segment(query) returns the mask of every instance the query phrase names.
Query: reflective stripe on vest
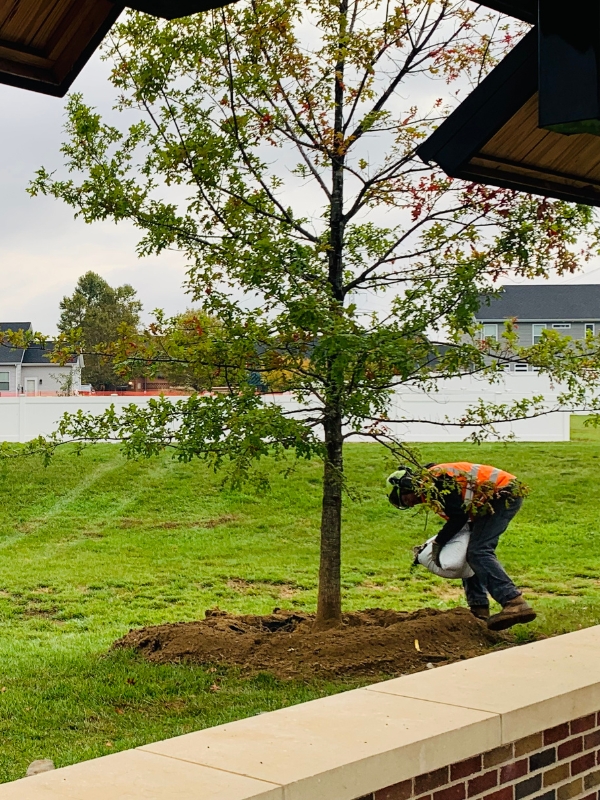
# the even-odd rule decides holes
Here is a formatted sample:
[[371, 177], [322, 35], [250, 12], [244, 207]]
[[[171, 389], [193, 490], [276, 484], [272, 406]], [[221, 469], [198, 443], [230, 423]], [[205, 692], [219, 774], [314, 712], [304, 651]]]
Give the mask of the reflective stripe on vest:
[[503, 488], [517, 478], [512, 474], [489, 465], [476, 464], [469, 462], [455, 462], [446, 464], [438, 464], [431, 468], [432, 474], [446, 474], [456, 477], [461, 489], [465, 505], [471, 505], [476, 488], [485, 483], [490, 483], [497, 489]]

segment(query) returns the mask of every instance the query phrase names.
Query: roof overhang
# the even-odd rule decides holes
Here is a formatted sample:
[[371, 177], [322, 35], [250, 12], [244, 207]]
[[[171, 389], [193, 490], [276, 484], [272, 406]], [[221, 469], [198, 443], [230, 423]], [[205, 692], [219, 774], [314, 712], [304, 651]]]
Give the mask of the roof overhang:
[[157, 16], [171, 19], [227, 5], [232, 0], [126, 0], [43, 0], [4, 0], [0, 5], [0, 82], [10, 85], [56, 96], [63, 96], [126, 6]]
[[511, 16], [534, 25], [537, 17], [537, 0], [482, 0], [481, 4], [491, 9], [506, 15]]
[[462, 103], [418, 149], [418, 155], [428, 163], [436, 163], [450, 176], [476, 182], [514, 189], [586, 204], [600, 205], [600, 137], [586, 133], [567, 135], [539, 127], [538, 34], [534, 27]]

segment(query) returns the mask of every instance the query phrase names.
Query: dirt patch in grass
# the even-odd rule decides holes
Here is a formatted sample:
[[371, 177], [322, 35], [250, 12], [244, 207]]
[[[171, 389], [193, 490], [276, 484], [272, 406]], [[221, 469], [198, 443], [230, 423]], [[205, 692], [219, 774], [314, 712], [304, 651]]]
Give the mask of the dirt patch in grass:
[[225, 514], [216, 518], [197, 521], [165, 521], [158, 523], [153, 523], [148, 520], [133, 518], [122, 518], [119, 522], [119, 527], [123, 529], [128, 529], [142, 527], [148, 530], [167, 530], [184, 528], [187, 529], [195, 528], [212, 529], [220, 526], [225, 525], [238, 519], [238, 515], [230, 514]]
[[431, 665], [443, 664], [480, 655], [511, 642], [508, 638], [491, 632], [464, 607], [446, 611], [423, 609], [413, 613], [381, 609], [371, 609], [345, 614], [342, 627], [325, 632], [314, 631], [314, 615], [277, 610], [269, 616], [232, 615], [217, 609], [207, 611], [205, 620], [185, 623], [167, 624], [134, 630], [115, 643], [115, 648], [132, 648], [149, 661], [162, 664], [182, 662], [234, 666], [247, 673], [270, 672], [280, 678], [294, 678], [396, 675], [422, 670]]
[[290, 584], [284, 584], [261, 581], [248, 581], [238, 578], [231, 578], [226, 581], [226, 586], [234, 591], [243, 595], [247, 595], [269, 593], [275, 598], [282, 600], [289, 600], [295, 597], [301, 587]]

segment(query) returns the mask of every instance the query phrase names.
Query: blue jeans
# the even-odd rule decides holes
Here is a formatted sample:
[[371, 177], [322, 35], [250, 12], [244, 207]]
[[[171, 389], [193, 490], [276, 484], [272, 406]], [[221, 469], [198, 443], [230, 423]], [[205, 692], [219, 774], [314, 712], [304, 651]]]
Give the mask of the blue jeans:
[[509, 496], [492, 501], [493, 514], [489, 514], [476, 518], [472, 525], [472, 530], [466, 560], [476, 575], [462, 581], [469, 606], [489, 606], [488, 594], [502, 606], [521, 594], [509, 577], [498, 560], [495, 552], [500, 536], [507, 528], [510, 522], [522, 506], [523, 498]]

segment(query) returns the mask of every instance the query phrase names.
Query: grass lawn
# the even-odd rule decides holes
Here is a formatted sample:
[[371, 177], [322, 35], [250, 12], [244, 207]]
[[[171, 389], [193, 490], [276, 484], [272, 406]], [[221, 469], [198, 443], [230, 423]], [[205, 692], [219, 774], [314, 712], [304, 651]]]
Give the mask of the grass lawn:
[[[126, 463], [115, 446], [90, 448], [81, 458], [63, 451], [48, 469], [33, 461], [0, 466], [1, 522], [0, 535], [0, 781], [22, 777], [30, 760], [50, 757], [60, 766], [356, 686], [350, 682], [281, 683], [266, 675], [241, 680], [233, 671], [149, 666], [127, 653], [108, 653], [109, 644], [132, 627], [201, 617], [206, 608], [216, 606], [236, 612], [269, 612], [276, 606], [315, 609], [321, 467], [316, 462], [303, 464], [292, 478], [283, 478], [279, 465], [272, 465], [272, 492], [265, 493], [222, 491], [218, 479], [200, 464], [180, 465], [166, 457], [143, 463]], [[573, 418], [573, 442], [552, 444], [428, 445], [421, 449], [426, 460], [470, 460], [492, 463], [515, 472], [532, 487], [532, 493], [500, 545], [500, 554], [512, 576], [527, 589], [540, 613], [537, 623], [519, 631], [519, 637], [563, 632], [600, 622], [600, 500], [598, 496], [600, 433]], [[411, 569], [410, 547], [435, 531], [439, 522], [422, 514], [400, 514], [388, 504], [382, 487], [390, 465], [376, 445], [351, 445], [346, 456], [349, 478], [362, 494], [361, 502], [346, 502], [343, 564], [344, 600], [347, 610], [374, 606], [413, 609], [426, 605], [444, 608], [463, 602], [459, 585]]]

